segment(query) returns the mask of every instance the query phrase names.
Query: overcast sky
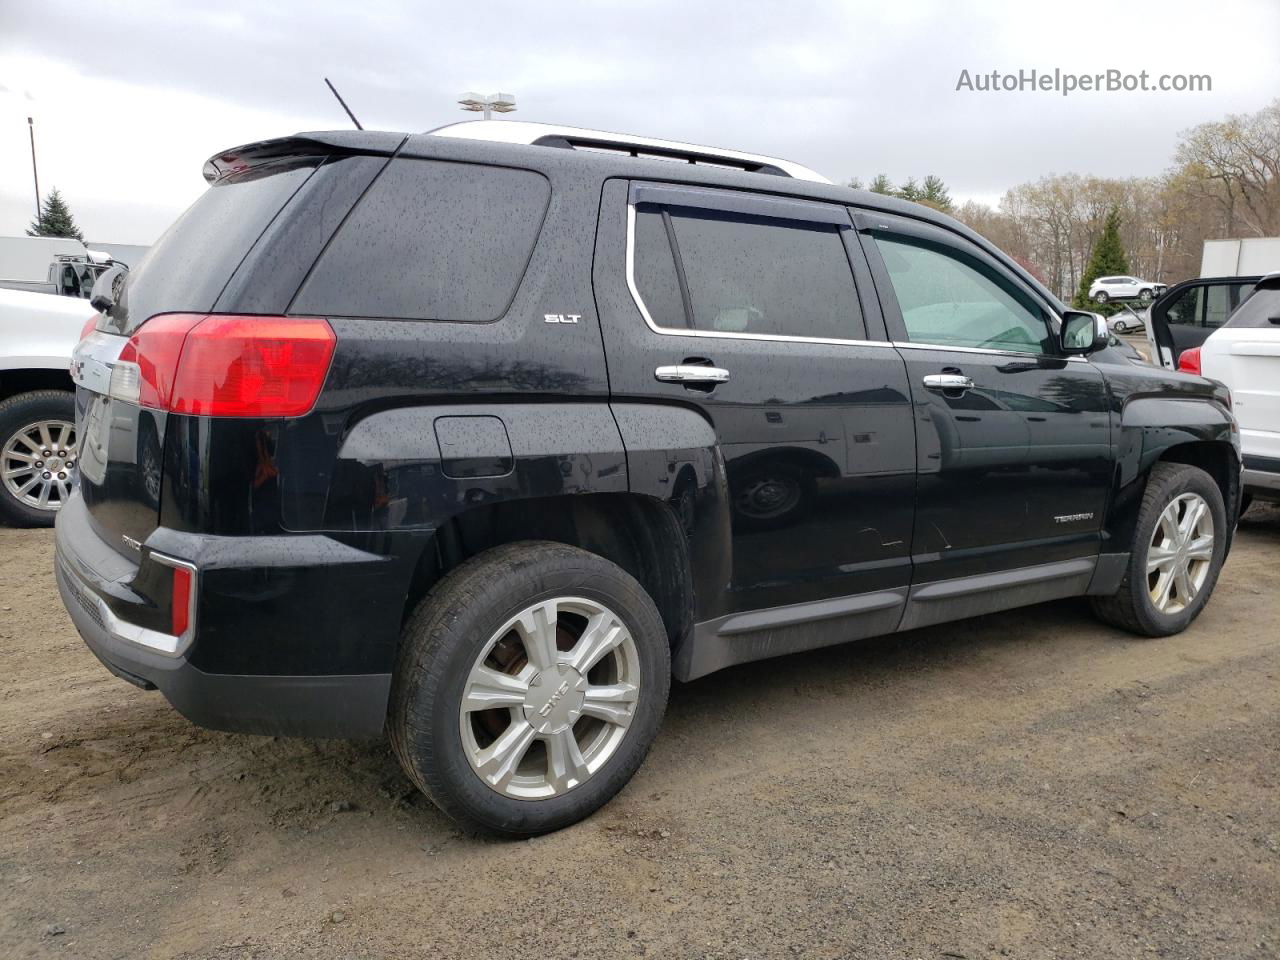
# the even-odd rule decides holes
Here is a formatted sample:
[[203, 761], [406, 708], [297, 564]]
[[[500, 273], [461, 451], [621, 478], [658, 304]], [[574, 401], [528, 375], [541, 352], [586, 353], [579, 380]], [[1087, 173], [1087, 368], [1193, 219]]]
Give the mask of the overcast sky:
[[[34, 207], [26, 116], [35, 116], [41, 189], [60, 188], [90, 240], [149, 244], [204, 188], [201, 165], [210, 154], [232, 145], [303, 130], [346, 127], [347, 119], [322, 83], [328, 74], [366, 127], [416, 132], [468, 117], [454, 103], [465, 90], [513, 92], [523, 120], [570, 124], [737, 148], [794, 159], [835, 179], [940, 175], [956, 197], [996, 201], [1006, 188], [1057, 171], [1119, 176], [1158, 174], [1169, 165], [1177, 131], [1234, 112], [1257, 110], [1280, 93], [1280, 3], [1275, 0], [1196, 0], [1192, 2], [955, 3], [942, 0], [806, 3], [738, 0], [556, 4], [544, 0], [446, 4], [305, 0], [84, 2], [0, 0], [0, 235], [21, 234]], [[1114, 68], [1130, 72], [1210, 74], [1211, 93], [978, 93], [955, 90], [961, 72], [1036, 70], [1087, 73]]]

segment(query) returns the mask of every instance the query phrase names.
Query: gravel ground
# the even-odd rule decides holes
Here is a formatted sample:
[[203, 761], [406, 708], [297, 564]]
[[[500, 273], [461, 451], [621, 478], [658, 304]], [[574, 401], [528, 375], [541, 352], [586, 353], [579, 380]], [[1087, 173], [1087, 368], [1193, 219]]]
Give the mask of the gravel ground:
[[0, 957], [367, 958], [477, 957], [1266, 958], [1280, 951], [1280, 604], [1280, 511], [1257, 506], [1245, 520], [1212, 604], [1188, 633], [1159, 641], [1137, 640], [1096, 624], [1079, 601], [1052, 604], [739, 668], [675, 688], [662, 735], [634, 782], [589, 822], [531, 842], [501, 842], [462, 834], [413, 791], [384, 745], [231, 736], [193, 728], [161, 700], [110, 677], [77, 639], [51, 583], [51, 532], [0, 529], [0, 636], [5, 678], [0, 694]]

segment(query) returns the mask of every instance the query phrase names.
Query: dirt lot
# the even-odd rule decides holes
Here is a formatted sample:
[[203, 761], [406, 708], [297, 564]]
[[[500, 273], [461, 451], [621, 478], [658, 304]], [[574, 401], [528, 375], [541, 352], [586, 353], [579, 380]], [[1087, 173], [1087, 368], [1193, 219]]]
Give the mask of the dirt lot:
[[500, 842], [463, 835], [412, 791], [384, 745], [250, 738], [196, 730], [164, 703], [109, 676], [77, 639], [51, 585], [51, 533], [0, 529], [0, 812], [0, 957], [308, 957], [521, 957], [1214, 958], [1275, 957], [1280, 946], [1280, 511], [1256, 508], [1245, 522], [1212, 604], [1188, 633], [1158, 642], [1132, 639], [1095, 624], [1081, 603], [1060, 603], [737, 669], [674, 690], [664, 732], [634, 783], [602, 813], [575, 828], [529, 842]]

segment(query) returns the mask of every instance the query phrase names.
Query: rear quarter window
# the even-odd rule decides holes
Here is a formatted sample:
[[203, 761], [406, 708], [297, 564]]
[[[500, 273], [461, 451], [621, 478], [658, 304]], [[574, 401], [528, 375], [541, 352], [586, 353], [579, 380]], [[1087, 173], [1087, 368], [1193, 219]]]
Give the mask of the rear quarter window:
[[550, 185], [544, 177], [531, 171], [472, 164], [402, 158], [394, 160], [370, 188], [326, 248], [290, 309], [293, 314], [477, 322], [495, 321], [507, 311], [521, 281], [543, 223], [550, 198]]
[[273, 218], [313, 173], [323, 158], [311, 157], [262, 165], [242, 174], [224, 179], [209, 188], [169, 229], [128, 276], [123, 305], [113, 313], [127, 333], [157, 312], [199, 312], [211, 310], [227, 282]]

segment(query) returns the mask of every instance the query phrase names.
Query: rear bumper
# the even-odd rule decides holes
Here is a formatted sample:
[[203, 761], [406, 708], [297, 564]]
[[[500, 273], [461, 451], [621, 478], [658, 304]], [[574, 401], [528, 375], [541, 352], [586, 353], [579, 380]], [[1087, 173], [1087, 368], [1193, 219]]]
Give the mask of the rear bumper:
[[1280, 499], [1280, 458], [1254, 456], [1246, 454], [1243, 458], [1242, 484], [1246, 493], [1261, 499], [1272, 500]]
[[[160, 530], [147, 541], [168, 540], [163, 552], [194, 564], [201, 570], [199, 608], [194, 640], [179, 652], [168, 652], [161, 636], [139, 626], [155, 622], [155, 605], [144, 593], [150, 549], [146, 546], [136, 566], [110, 549], [94, 529], [79, 497], [74, 495], [57, 517], [55, 574], [62, 601], [86, 645], [113, 674], [145, 689], [158, 689], [183, 716], [202, 727], [243, 733], [352, 738], [381, 736], [391, 681], [389, 656], [370, 657], [367, 649], [346, 658], [335, 646], [350, 646], [346, 618], [333, 618], [333, 603], [309, 594], [314, 587], [341, 578], [352, 561], [340, 544], [329, 543], [328, 554], [339, 553], [344, 561], [335, 565], [309, 555], [308, 544], [298, 543], [288, 565], [262, 566], [260, 538], [220, 538], [216, 541]], [[230, 604], [242, 638], [275, 637], [276, 644], [255, 657], [242, 643], [223, 651]], [[347, 659], [360, 672], [320, 673], [279, 670], [299, 661], [298, 650], [314, 650], [313, 663], [322, 666]], [[306, 609], [322, 608], [330, 619], [329, 630], [318, 629]], [[205, 663], [243, 663], [243, 672], [209, 671]], [[247, 575], [257, 588], [251, 597], [235, 589]], [[374, 556], [356, 562], [384, 568]], [[379, 647], [376, 638], [363, 634], [370, 646]], [[178, 552], [185, 539], [192, 552]]]

